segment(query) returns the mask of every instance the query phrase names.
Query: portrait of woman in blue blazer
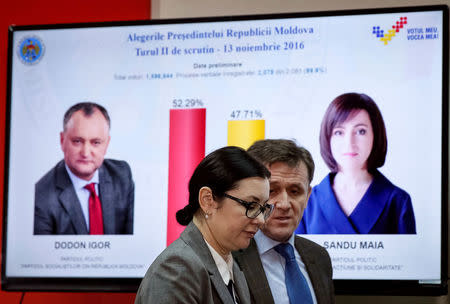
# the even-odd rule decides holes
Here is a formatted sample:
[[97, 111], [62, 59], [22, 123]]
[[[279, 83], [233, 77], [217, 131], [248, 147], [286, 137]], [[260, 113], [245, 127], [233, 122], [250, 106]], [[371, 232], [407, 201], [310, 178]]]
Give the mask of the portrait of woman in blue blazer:
[[301, 234], [416, 234], [415, 219], [410, 195], [405, 191], [389, 181], [378, 169], [384, 165], [387, 151], [387, 139], [385, 125], [379, 108], [368, 95], [356, 93], [346, 93], [335, 98], [328, 107], [322, 121], [320, 135], [320, 147], [321, 155], [331, 172], [317, 185], [313, 189], [303, 216], [296, 233]]

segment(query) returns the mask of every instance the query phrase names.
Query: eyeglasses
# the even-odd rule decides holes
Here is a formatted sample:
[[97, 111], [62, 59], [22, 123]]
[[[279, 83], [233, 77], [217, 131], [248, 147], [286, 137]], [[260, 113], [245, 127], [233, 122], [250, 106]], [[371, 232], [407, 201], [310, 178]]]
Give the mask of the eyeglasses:
[[268, 217], [269, 217], [272, 212], [274, 207], [272, 204], [268, 204], [260, 205], [259, 203], [255, 202], [248, 202], [230, 195], [224, 192], [224, 196], [237, 202], [242, 205], [246, 208], [246, 216], [251, 219], [255, 219], [258, 215], [262, 213], [265, 221]]

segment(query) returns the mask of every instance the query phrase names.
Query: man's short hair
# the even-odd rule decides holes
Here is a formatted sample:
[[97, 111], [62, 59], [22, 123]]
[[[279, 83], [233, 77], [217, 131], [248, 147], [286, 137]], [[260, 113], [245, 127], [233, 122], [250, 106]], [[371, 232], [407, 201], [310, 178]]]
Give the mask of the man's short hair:
[[246, 150], [254, 157], [265, 165], [268, 166], [278, 162], [285, 163], [290, 167], [294, 168], [300, 165], [302, 162], [307, 166], [309, 182], [310, 184], [314, 175], [315, 165], [312, 157], [309, 151], [306, 149], [297, 145], [293, 140], [281, 139], [266, 139], [257, 141]]
[[69, 108], [66, 112], [64, 116], [63, 123], [63, 130], [66, 130], [66, 127], [69, 121], [75, 112], [82, 110], [85, 116], [87, 117], [91, 116], [94, 112], [95, 109], [99, 110], [106, 120], [109, 128], [110, 128], [111, 122], [110, 123], [110, 118], [106, 109], [102, 106], [98, 104], [91, 102], [82, 102], [74, 105]]

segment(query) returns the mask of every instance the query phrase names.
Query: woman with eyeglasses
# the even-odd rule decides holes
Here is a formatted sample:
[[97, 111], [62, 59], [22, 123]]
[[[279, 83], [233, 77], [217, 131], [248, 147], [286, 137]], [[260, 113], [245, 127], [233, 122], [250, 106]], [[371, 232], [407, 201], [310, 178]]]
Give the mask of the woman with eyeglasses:
[[250, 240], [271, 213], [273, 206], [268, 204], [270, 172], [243, 149], [236, 147], [224, 147], [211, 153], [202, 160], [195, 170], [189, 182], [189, 203], [175, 215], [180, 225], [188, 225], [181, 236], [162, 252], [151, 265], [139, 287], [135, 302], [136, 304], [145, 303], [250, 303], [249, 291], [243, 274], [233, 260], [231, 252], [248, 247]]

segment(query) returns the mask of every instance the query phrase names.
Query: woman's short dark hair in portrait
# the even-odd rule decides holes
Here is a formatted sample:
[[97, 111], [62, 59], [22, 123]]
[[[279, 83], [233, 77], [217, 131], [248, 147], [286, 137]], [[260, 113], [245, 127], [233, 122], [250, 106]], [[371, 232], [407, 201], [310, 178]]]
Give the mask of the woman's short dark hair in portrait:
[[378, 168], [384, 166], [387, 150], [387, 141], [386, 130], [383, 118], [378, 107], [371, 97], [365, 94], [359, 93], [346, 93], [335, 98], [328, 107], [322, 121], [320, 135], [320, 148], [321, 154], [325, 162], [332, 172], [338, 172], [338, 165], [331, 152], [330, 141], [333, 130], [337, 125], [346, 121], [349, 116], [354, 114], [357, 110], [364, 110], [368, 113], [372, 126], [374, 137], [372, 150], [367, 161], [367, 167], [369, 172], [373, 172]]

